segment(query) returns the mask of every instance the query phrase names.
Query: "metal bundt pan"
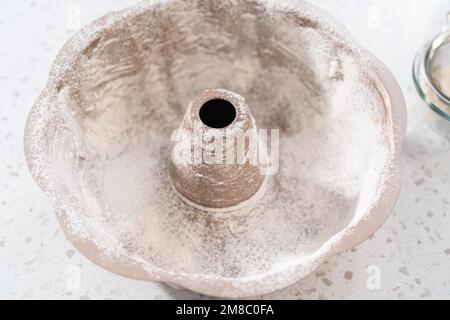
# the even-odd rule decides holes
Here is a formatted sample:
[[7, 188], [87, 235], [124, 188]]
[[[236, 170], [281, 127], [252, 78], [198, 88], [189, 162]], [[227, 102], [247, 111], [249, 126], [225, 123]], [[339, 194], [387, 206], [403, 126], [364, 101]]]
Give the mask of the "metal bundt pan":
[[[145, 2], [126, 10], [106, 15], [83, 29], [64, 46], [53, 64], [47, 85], [31, 109], [25, 129], [25, 155], [32, 176], [51, 201], [61, 225], [69, 240], [88, 258], [105, 269], [132, 278], [164, 282], [212, 296], [229, 297], [255, 296], [281, 289], [305, 277], [329, 257], [357, 245], [376, 231], [393, 210], [401, 186], [401, 147], [406, 125], [405, 105], [399, 86], [383, 64], [356, 44], [343, 27], [325, 13], [307, 3], [296, 1], [290, 6], [250, 0], [205, 1], [183, 1]], [[231, 90], [244, 98], [246, 105], [242, 112], [260, 128], [277, 128], [280, 136], [279, 170], [267, 178], [263, 194], [248, 207], [209, 211], [208, 205], [236, 204], [230, 201], [213, 202], [214, 185], [207, 191], [200, 182], [189, 185], [189, 176], [180, 178], [183, 183], [174, 185], [180, 172], [170, 167], [171, 135], [184, 118], [190, 100], [205, 90], [217, 88]], [[255, 193], [250, 182], [247, 189], [240, 185], [234, 195], [240, 197]], [[195, 202], [206, 202], [203, 206], [192, 205], [180, 192]], [[205, 196], [192, 192], [197, 187]]]

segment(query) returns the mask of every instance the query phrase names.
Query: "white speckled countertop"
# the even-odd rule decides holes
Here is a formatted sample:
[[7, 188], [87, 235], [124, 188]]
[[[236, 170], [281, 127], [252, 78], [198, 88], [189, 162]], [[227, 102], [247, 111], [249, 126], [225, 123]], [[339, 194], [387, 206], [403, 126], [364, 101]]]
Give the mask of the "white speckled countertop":
[[[330, 259], [304, 280], [290, 287], [261, 298], [302, 299], [391, 299], [450, 298], [450, 144], [430, 129], [422, 116], [425, 107], [415, 92], [411, 77], [411, 66], [414, 55], [421, 46], [439, 32], [442, 26], [444, 13], [450, 9], [449, 0], [381, 0], [372, 1], [344, 0], [316, 0], [312, 2], [333, 14], [350, 30], [358, 41], [382, 60], [392, 71], [402, 87], [408, 106], [409, 127], [404, 150], [404, 180], [402, 192], [394, 213], [374, 236], [357, 247]], [[60, 48], [78, 28], [111, 10], [123, 8], [137, 2], [133, 0], [96, 1], [82, 0], [57, 1], [47, 0], [1, 0], [0, 5], [0, 260], [0, 298], [113, 299], [139, 299], [208, 298], [191, 292], [174, 290], [164, 285], [128, 279], [101, 269], [79, 254], [65, 238], [60, 229], [47, 199], [32, 180], [24, 162], [22, 142], [25, 119], [34, 100], [44, 86], [51, 63]]]

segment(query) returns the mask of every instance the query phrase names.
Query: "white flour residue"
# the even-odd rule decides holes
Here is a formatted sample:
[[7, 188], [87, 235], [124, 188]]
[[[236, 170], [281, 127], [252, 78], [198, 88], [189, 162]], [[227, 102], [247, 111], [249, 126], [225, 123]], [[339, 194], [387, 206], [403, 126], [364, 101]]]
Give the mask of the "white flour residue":
[[[57, 203], [57, 208], [67, 214], [66, 222], [74, 234], [92, 241], [108, 256], [126, 257], [149, 270], [157, 267], [169, 272], [225, 277], [244, 281], [249, 277], [279, 270], [296, 259], [307, 259], [329, 238], [347, 226], [357, 213], [357, 208], [371, 208], [371, 195], [378, 186], [365, 183], [378, 180], [389, 152], [387, 140], [385, 104], [375, 84], [378, 80], [359, 53], [314, 16], [283, 9], [269, 9], [258, 2], [238, 1], [234, 4], [218, 1], [172, 1], [149, 10], [140, 8], [130, 12], [127, 19], [107, 22], [114, 27], [98, 31], [93, 42], [76, 57], [73, 66], [60, 81], [58, 109], [63, 110], [54, 124], [56, 133], [51, 139], [55, 172], [66, 193], [72, 196]], [[171, 187], [167, 171], [170, 157], [170, 135], [179, 125], [189, 99], [208, 88], [225, 88], [241, 94], [249, 106], [259, 128], [280, 130], [280, 170], [270, 181], [264, 196], [250, 211], [227, 214], [207, 213], [186, 205]], [[70, 48], [75, 52], [81, 48]]]

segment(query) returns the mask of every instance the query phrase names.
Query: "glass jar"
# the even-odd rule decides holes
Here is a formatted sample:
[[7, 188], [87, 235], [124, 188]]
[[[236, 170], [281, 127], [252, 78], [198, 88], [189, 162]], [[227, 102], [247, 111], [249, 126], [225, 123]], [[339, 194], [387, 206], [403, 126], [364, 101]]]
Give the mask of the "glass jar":
[[443, 32], [428, 43], [419, 51], [415, 58], [413, 65], [413, 78], [415, 86], [420, 96], [426, 103], [431, 111], [426, 113], [432, 127], [433, 128], [450, 140], [450, 11], [446, 16], [446, 21]]

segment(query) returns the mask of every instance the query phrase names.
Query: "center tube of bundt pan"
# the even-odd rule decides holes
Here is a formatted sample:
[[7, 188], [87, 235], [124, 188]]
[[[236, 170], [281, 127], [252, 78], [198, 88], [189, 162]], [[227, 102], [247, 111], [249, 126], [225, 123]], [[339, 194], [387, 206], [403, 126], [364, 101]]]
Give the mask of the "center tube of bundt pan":
[[169, 173], [173, 185], [183, 199], [194, 205], [204, 208], [218, 209], [234, 207], [249, 200], [260, 190], [265, 178], [258, 165], [258, 150], [259, 146], [258, 133], [253, 116], [243, 97], [233, 92], [222, 89], [211, 89], [203, 92], [190, 101], [180, 126], [172, 136], [173, 143]]

